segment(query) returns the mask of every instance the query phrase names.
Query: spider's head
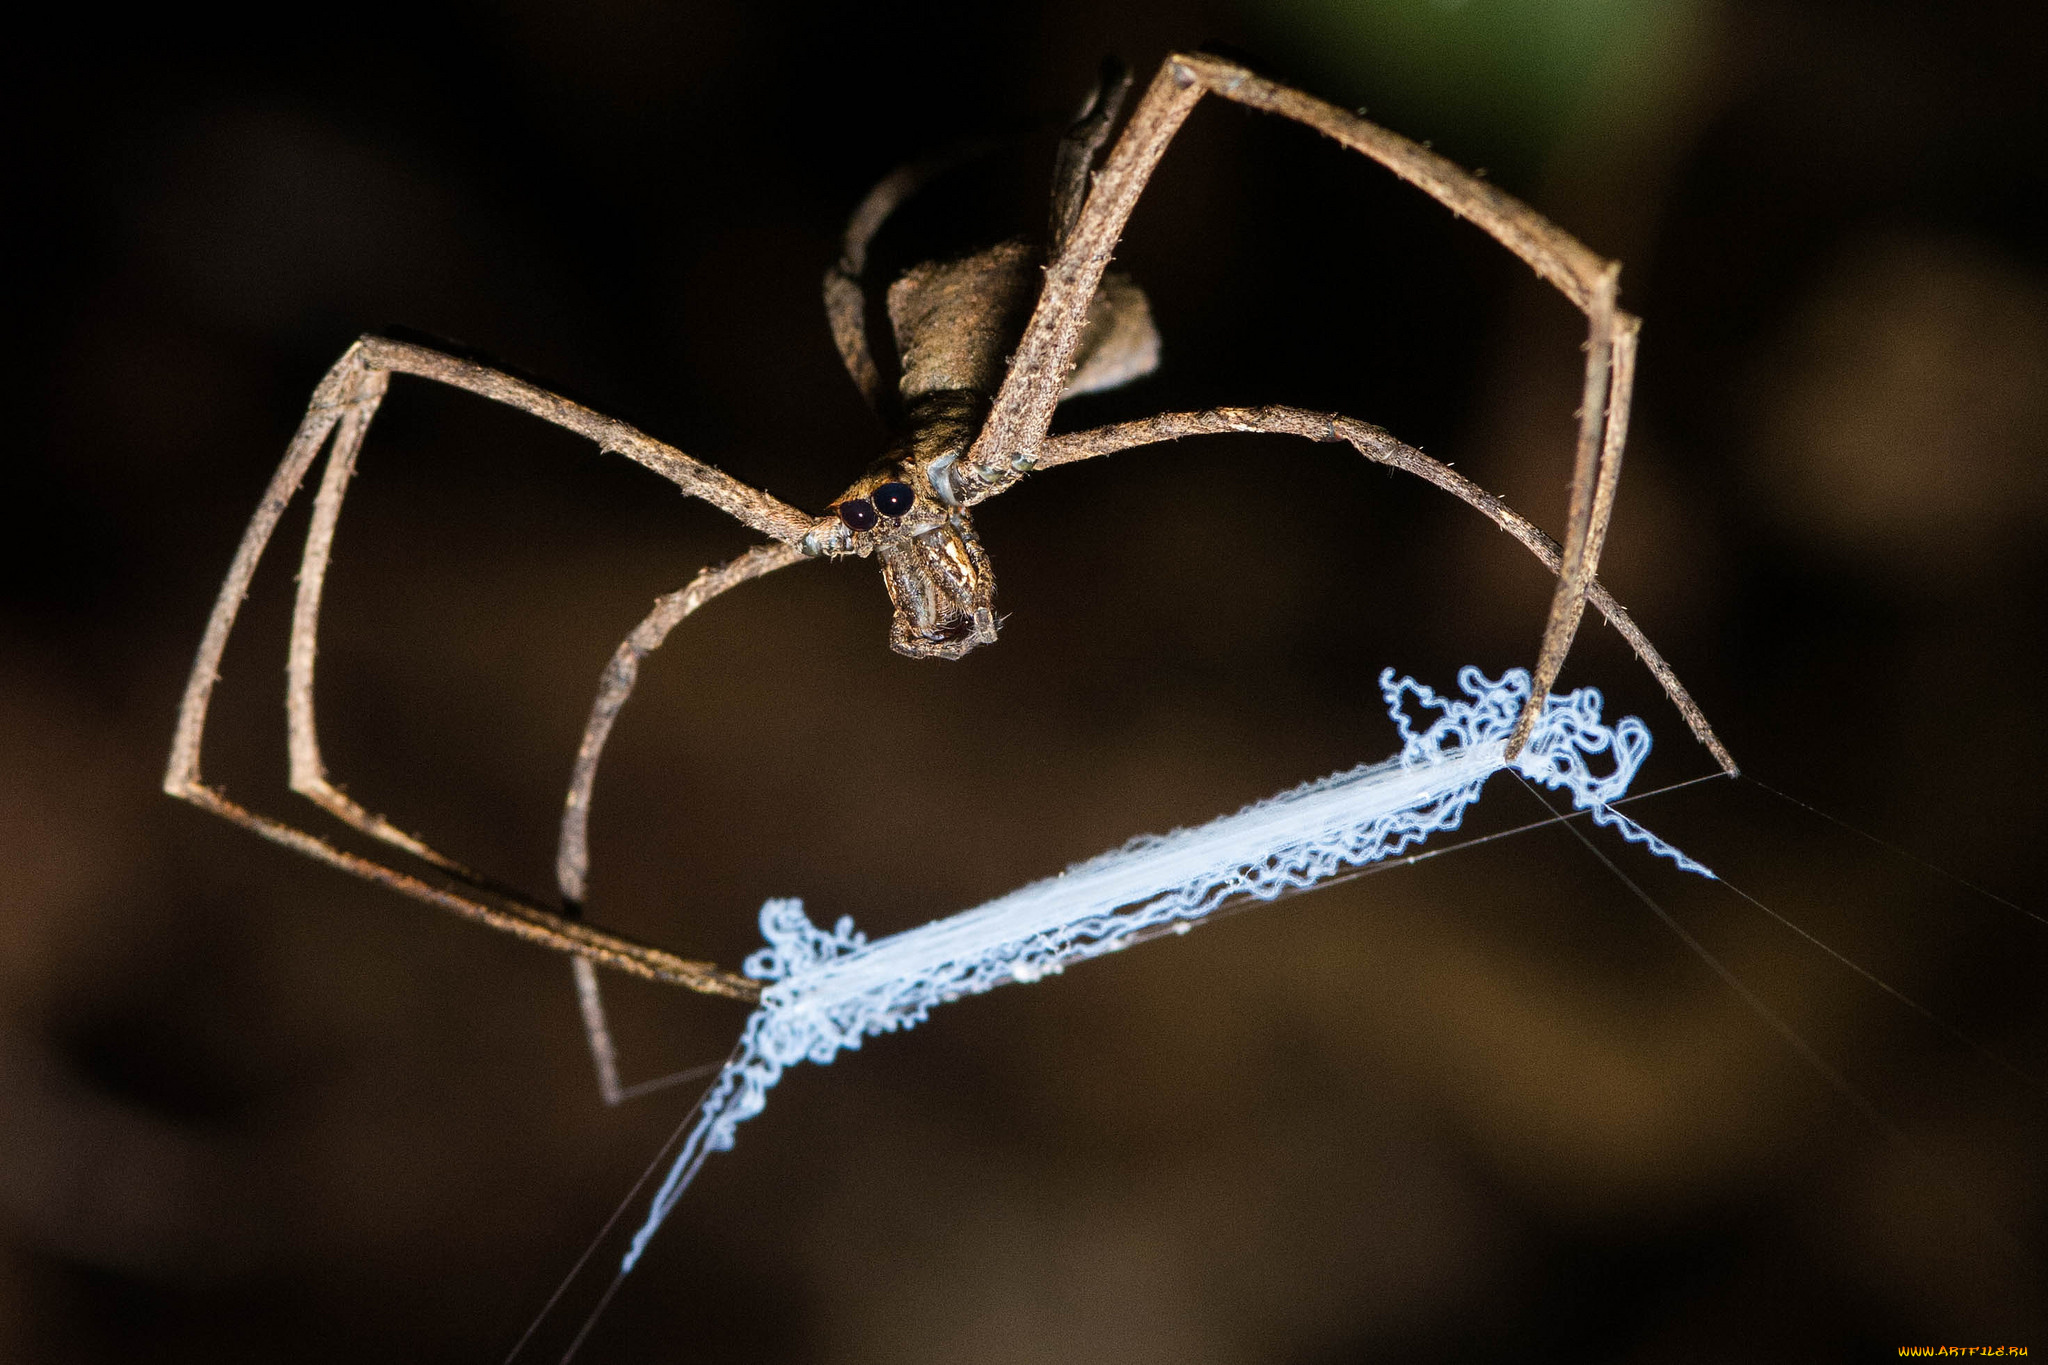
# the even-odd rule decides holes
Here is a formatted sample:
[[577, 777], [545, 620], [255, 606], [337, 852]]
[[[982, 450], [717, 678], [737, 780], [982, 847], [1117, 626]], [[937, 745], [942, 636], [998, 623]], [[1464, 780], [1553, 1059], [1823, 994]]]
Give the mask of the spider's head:
[[997, 621], [993, 608], [994, 578], [966, 508], [951, 504], [934, 485], [934, 468], [943, 484], [947, 453], [964, 447], [966, 424], [930, 420], [916, 426], [907, 440], [846, 491], [832, 506], [833, 517], [806, 541], [808, 551], [835, 556], [877, 556], [894, 610], [890, 634], [891, 648], [910, 657], [955, 659], [997, 638]]
[[[991, 491], [954, 476], [990, 408], [1042, 278], [1037, 248], [1011, 241], [961, 259], [918, 265], [894, 282], [887, 296], [901, 367], [902, 434], [884, 457], [840, 497], [803, 542], [807, 554], [878, 556], [894, 609], [891, 648], [912, 657], [957, 658], [997, 638], [992, 570], [974, 532], [967, 507]], [[1149, 372], [1158, 362], [1158, 342], [1142, 292], [1114, 276], [1095, 294], [1065, 392], [1070, 395], [1112, 387]]]

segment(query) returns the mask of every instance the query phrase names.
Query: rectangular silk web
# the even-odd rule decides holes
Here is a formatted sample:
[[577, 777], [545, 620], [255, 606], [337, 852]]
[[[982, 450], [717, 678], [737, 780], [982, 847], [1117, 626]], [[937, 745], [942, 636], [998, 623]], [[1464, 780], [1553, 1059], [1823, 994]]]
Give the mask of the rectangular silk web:
[[[1225, 903], [1244, 896], [1264, 900], [1401, 853], [1440, 831], [1455, 829], [1490, 777], [1507, 768], [1568, 796], [1597, 823], [1699, 875], [1715, 875], [1611, 807], [1625, 794], [1651, 748], [1648, 728], [1634, 716], [1602, 725], [1600, 693], [1588, 688], [1549, 698], [1522, 754], [1510, 765], [1505, 745], [1531, 687], [1528, 673], [1514, 669], [1495, 682], [1468, 666], [1457, 679], [1466, 699], [1448, 698], [1386, 669], [1378, 681], [1403, 744], [1397, 756], [1303, 785], [1192, 829], [1149, 835], [978, 907], [871, 943], [843, 916], [828, 933], [808, 920], [800, 900], [769, 900], [759, 916], [767, 946], [745, 960], [747, 974], [768, 984], [731, 1057], [701, 1102], [697, 1117], [624, 1258], [621, 1273], [629, 1272], [710, 1153], [733, 1147], [738, 1124], [759, 1113], [785, 1069], [802, 1061], [826, 1064], [867, 1037], [920, 1024], [934, 1006], [1006, 984], [1030, 982], [1163, 931], [1183, 932]], [[1407, 708], [1437, 713], [1419, 732]], [[1611, 754], [1598, 775], [1588, 759]]]

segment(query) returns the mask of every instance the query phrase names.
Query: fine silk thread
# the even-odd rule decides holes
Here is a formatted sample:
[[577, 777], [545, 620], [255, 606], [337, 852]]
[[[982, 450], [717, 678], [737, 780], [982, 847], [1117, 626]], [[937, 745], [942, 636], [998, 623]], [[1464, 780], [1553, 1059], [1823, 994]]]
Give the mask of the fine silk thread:
[[[1528, 673], [1513, 669], [1496, 682], [1469, 665], [1457, 677], [1466, 701], [1448, 697], [1385, 669], [1378, 682], [1403, 744], [1398, 756], [1308, 783], [1192, 829], [1145, 836], [968, 911], [871, 943], [844, 916], [827, 932], [810, 922], [799, 899], [769, 899], [759, 914], [767, 945], [747, 958], [743, 970], [768, 984], [734, 1054], [705, 1096], [697, 1119], [622, 1262], [628, 1273], [711, 1152], [733, 1147], [737, 1125], [759, 1113], [785, 1069], [803, 1060], [824, 1065], [869, 1037], [922, 1023], [933, 1006], [1008, 984], [1032, 982], [1165, 929], [1182, 933], [1219, 906], [1240, 897], [1268, 900], [1352, 868], [1395, 856], [1439, 831], [1455, 829], [1489, 777], [1511, 766], [1527, 779], [1569, 794], [1575, 807], [1655, 854], [1710, 879], [1715, 874], [1611, 807], [1627, 790], [1652, 746], [1648, 728], [1636, 717], [1602, 725], [1600, 693], [1589, 687], [1549, 698], [1523, 752], [1510, 766], [1505, 745], [1531, 687]], [[1407, 708], [1438, 713], [1419, 733]], [[1596, 775], [1587, 759], [1611, 753], [1610, 770]]]

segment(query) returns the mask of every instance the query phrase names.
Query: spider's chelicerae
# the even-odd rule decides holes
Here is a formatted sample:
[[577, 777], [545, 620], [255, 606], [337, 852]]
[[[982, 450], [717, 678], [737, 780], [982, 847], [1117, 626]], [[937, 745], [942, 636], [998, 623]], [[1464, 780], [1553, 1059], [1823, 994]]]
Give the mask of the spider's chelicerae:
[[[1107, 150], [1130, 80], [1114, 63], [1058, 151], [1048, 240], [1041, 246], [1017, 242], [909, 270], [886, 291], [901, 372], [892, 394], [867, 346], [866, 248], [884, 220], [927, 176], [916, 166], [883, 180], [855, 212], [824, 290], [830, 329], [852, 380], [896, 429], [888, 447], [823, 515], [805, 513], [623, 423], [484, 364], [410, 342], [369, 335], [351, 346], [320, 384], [223, 582], [184, 695], [164, 789], [302, 853], [431, 904], [570, 954], [602, 1091], [610, 1101], [622, 1096], [593, 964], [710, 993], [753, 1001], [762, 987], [749, 977], [619, 937], [583, 923], [589, 801], [602, 746], [644, 659], [696, 608], [736, 586], [808, 559], [875, 558], [894, 608], [889, 645], [910, 656], [953, 659], [997, 639], [992, 566], [973, 529], [972, 508], [1041, 470], [1153, 442], [1213, 432], [1270, 432], [1345, 443], [1367, 458], [1421, 477], [1481, 512], [1532, 552], [1558, 579], [1510, 758], [1526, 739], [1589, 601], [1626, 638], [1724, 769], [1735, 767], [1673, 672], [1595, 576], [1616, 489], [1629, 412], [1638, 321], [1616, 307], [1618, 269], [1518, 201], [1420, 146], [1349, 112], [1208, 54], [1169, 57]], [[557, 850], [558, 907], [546, 907], [454, 862], [331, 785], [319, 747], [313, 700], [317, 619], [334, 530], [359, 451], [393, 374], [413, 375], [482, 395], [568, 429], [652, 469], [766, 537], [767, 541], [662, 600], [620, 646], [602, 678], [569, 783]], [[1159, 359], [1145, 295], [1107, 267], [1130, 213], [1184, 118], [1208, 94], [1297, 121], [1368, 157], [1486, 231], [1570, 299], [1588, 318], [1585, 379], [1563, 545], [1462, 475], [1371, 425], [1346, 416], [1275, 406], [1174, 413], [1053, 437], [1048, 429], [1062, 397], [1112, 387], [1152, 371]], [[329, 452], [301, 562], [287, 673], [290, 786], [347, 824], [434, 867], [460, 889], [389, 867], [236, 803], [201, 779], [201, 743], [209, 702], [235, 616], [277, 522], [323, 447]]]

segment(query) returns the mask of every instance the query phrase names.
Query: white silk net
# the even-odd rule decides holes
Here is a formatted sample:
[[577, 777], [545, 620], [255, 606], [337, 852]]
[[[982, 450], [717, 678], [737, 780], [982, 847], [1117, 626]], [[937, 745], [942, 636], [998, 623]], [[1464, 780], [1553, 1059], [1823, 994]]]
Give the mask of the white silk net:
[[[785, 1069], [805, 1060], [823, 1065], [870, 1037], [922, 1023], [934, 1006], [1007, 984], [1031, 982], [1162, 932], [1183, 932], [1225, 903], [1242, 898], [1269, 900], [1347, 870], [1399, 855], [1437, 832], [1455, 829], [1490, 777], [1510, 767], [1529, 781], [1567, 793], [1594, 821], [1699, 875], [1714, 874], [1612, 807], [1625, 794], [1651, 748], [1648, 727], [1634, 716], [1603, 725], [1600, 693], [1591, 687], [1549, 697], [1521, 755], [1510, 765], [1505, 746], [1531, 687], [1528, 673], [1513, 669], [1496, 682], [1468, 666], [1457, 677], [1465, 699], [1447, 697], [1385, 669], [1378, 681], [1403, 745], [1395, 757], [1316, 780], [1193, 828], [1145, 836], [972, 909], [871, 943], [843, 916], [828, 932], [810, 922], [799, 899], [768, 900], [759, 915], [767, 945], [746, 958], [745, 973], [768, 984], [734, 1051], [698, 1106], [694, 1123], [623, 1260], [621, 1274], [630, 1271], [711, 1152], [732, 1148], [739, 1124], [761, 1112]], [[1418, 713], [1437, 713], [1419, 732], [1410, 701]]]

